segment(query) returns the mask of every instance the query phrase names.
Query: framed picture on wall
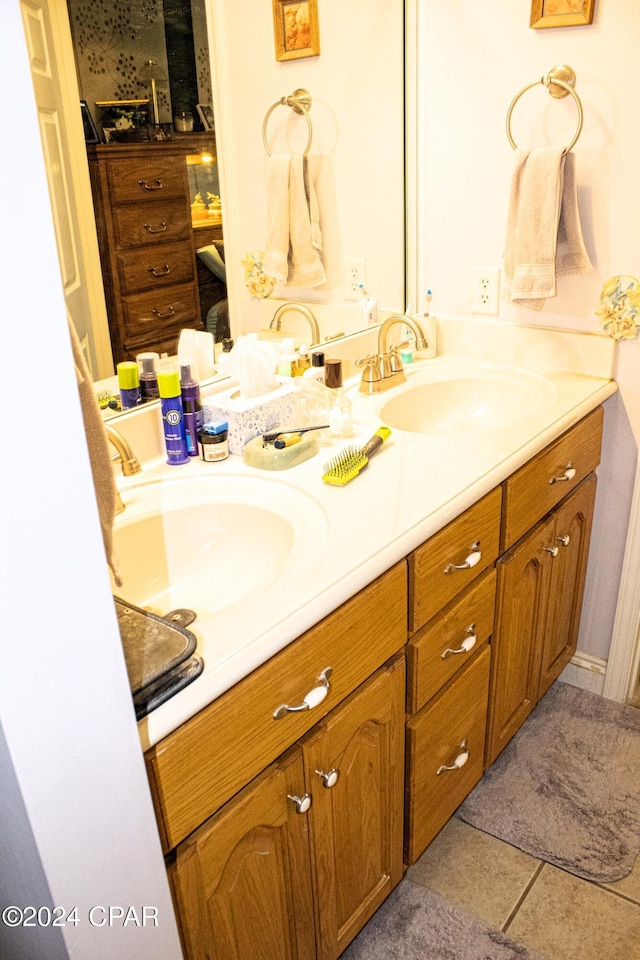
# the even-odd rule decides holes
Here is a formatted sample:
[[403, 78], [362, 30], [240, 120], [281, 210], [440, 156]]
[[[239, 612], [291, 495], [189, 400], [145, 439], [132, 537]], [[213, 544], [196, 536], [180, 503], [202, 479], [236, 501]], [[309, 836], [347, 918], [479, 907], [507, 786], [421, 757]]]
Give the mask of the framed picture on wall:
[[531, 9], [530, 26], [535, 29], [591, 24], [593, 19], [595, 0], [532, 0]]
[[85, 141], [88, 144], [96, 144], [100, 143], [100, 137], [92, 116], [86, 101], [82, 100], [80, 102], [82, 120], [83, 124]]
[[197, 104], [197, 110], [204, 128], [205, 130], [212, 131], [215, 129], [214, 116], [212, 106], [207, 104]]
[[277, 61], [284, 61], [319, 55], [320, 51], [317, 0], [273, 0], [274, 35]]

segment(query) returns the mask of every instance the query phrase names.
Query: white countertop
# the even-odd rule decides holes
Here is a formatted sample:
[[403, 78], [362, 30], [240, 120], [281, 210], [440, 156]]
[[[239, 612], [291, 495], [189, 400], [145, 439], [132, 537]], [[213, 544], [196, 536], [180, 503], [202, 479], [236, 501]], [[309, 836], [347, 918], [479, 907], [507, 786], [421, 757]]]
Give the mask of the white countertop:
[[[591, 336], [604, 359], [586, 366], [600, 375], [585, 375], [583, 360], [572, 364], [582, 372], [553, 371], [544, 360], [544, 376], [555, 387], [555, 396], [543, 410], [507, 428], [450, 436], [421, 435], [395, 430], [362, 473], [342, 488], [322, 482], [323, 464], [347, 443], [363, 444], [381, 423], [377, 411], [393, 394], [366, 396], [350, 388], [354, 414], [354, 436], [347, 441], [338, 441], [305, 462], [282, 472], [262, 471], [246, 466], [238, 456], [219, 463], [205, 463], [197, 459], [184, 467], [169, 467], [159, 457], [145, 464], [144, 479], [187, 477], [259, 477], [310, 496], [318, 533], [295, 564], [270, 587], [234, 605], [201, 616], [189, 627], [198, 637], [198, 651], [206, 664], [202, 676], [138, 723], [143, 749], [155, 744], [429, 538], [617, 390], [615, 382], [609, 379], [613, 356], [610, 340]], [[409, 382], [421, 366], [450, 362], [450, 355], [407, 367]], [[128, 486], [139, 481], [139, 477], [119, 483], [126, 504]], [[118, 593], [126, 599], [126, 583]], [[528, 366], [541, 368], [538, 360]], [[564, 347], [562, 361], [568, 367]]]

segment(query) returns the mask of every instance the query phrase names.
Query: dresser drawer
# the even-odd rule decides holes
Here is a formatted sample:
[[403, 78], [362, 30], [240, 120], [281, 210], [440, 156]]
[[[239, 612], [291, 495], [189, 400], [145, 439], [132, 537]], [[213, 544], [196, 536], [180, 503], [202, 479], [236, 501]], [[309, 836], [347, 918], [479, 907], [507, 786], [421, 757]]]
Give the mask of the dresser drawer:
[[153, 290], [147, 293], [126, 296], [122, 300], [123, 315], [125, 334], [128, 339], [143, 336], [156, 336], [164, 328], [182, 325], [193, 326], [195, 319], [199, 316], [197, 306], [195, 284], [184, 285]]
[[185, 158], [179, 156], [149, 157], [126, 159], [109, 159], [106, 164], [110, 196], [113, 204], [123, 203], [139, 200], [157, 199], [168, 197], [184, 197], [187, 193], [187, 176]]
[[[171, 849], [355, 689], [406, 643], [406, 563], [402, 561], [199, 713], [145, 754], [165, 851]], [[319, 685], [318, 677], [326, 667], [331, 667], [330, 689], [324, 700], [312, 709], [274, 719], [274, 713], [282, 704], [299, 705], [310, 691]]]
[[454, 601], [417, 633], [412, 638], [407, 648], [407, 711], [412, 715], [426, 704], [452, 676], [465, 666], [488, 641], [493, 631], [496, 584], [496, 571], [494, 567], [482, 575]]
[[[481, 573], [495, 562], [498, 556], [500, 531], [501, 489], [496, 488], [417, 549], [409, 558], [410, 586], [410, 631], [415, 632], [436, 614]], [[465, 566], [467, 557], [480, 552], [480, 559], [472, 566]], [[455, 565], [463, 569], [454, 569]]]
[[184, 200], [174, 200], [167, 202], [155, 202], [143, 204], [135, 204], [114, 208], [113, 215], [114, 234], [117, 249], [125, 249], [137, 246], [181, 240], [185, 241], [190, 240], [191, 234], [190, 217]]
[[504, 482], [504, 517], [501, 541], [501, 553], [512, 545], [598, 466], [600, 457], [604, 411], [600, 406], [551, 444]]
[[[405, 852], [407, 864], [413, 864], [483, 775], [484, 751], [490, 668], [490, 650], [488, 646], [463, 670], [439, 696], [410, 720], [407, 726], [407, 786]], [[467, 760], [458, 769], [454, 761], [463, 759], [466, 754]]]
[[122, 252], [117, 255], [118, 270], [123, 294], [132, 294], [149, 289], [193, 281], [195, 276], [193, 255], [191, 245], [185, 241], [172, 244], [160, 244]]

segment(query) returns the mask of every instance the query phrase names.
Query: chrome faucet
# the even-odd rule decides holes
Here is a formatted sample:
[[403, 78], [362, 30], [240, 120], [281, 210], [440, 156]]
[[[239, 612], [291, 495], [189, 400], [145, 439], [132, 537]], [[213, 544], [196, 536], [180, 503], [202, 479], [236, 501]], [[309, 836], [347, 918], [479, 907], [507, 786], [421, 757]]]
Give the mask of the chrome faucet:
[[281, 318], [283, 314], [289, 311], [294, 311], [298, 312], [304, 316], [308, 322], [310, 327], [312, 340], [310, 347], [320, 343], [320, 333], [318, 323], [313, 313], [306, 305], [296, 302], [287, 302], [279, 306], [276, 310], [270, 324], [270, 329], [281, 330]]
[[356, 366], [364, 366], [360, 388], [360, 392], [371, 393], [377, 393], [385, 391], [405, 381], [406, 379], [400, 355], [401, 349], [408, 345], [408, 341], [403, 341], [389, 347], [389, 332], [393, 326], [399, 324], [410, 328], [414, 334], [416, 349], [423, 350], [428, 348], [428, 343], [424, 332], [418, 321], [409, 316], [402, 314], [393, 314], [382, 323], [379, 329], [377, 354], [370, 355], [356, 361]]
[[[122, 435], [122, 434], [109, 424], [105, 423], [105, 430], [107, 438], [116, 449], [117, 454], [113, 459], [114, 464], [120, 461], [122, 472], [125, 476], [131, 476], [140, 473], [142, 469], [139, 461], [133, 452], [128, 442]], [[115, 514], [117, 515], [123, 512], [125, 507], [120, 495], [119, 491], [116, 490]]]

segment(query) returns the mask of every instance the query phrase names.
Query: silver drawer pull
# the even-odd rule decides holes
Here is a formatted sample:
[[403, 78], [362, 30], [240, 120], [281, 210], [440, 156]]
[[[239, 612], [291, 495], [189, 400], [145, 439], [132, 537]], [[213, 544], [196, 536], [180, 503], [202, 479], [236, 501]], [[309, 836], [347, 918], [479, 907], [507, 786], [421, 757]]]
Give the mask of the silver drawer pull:
[[160, 269], [153, 267], [149, 267], [148, 272], [157, 277], [168, 275], [171, 271], [170, 265], [166, 264]]
[[163, 184], [161, 179], [158, 178], [150, 183], [145, 179], [138, 180], [138, 184], [146, 190], [158, 190], [163, 188]]
[[553, 547], [544, 547], [545, 551], [550, 553], [553, 558], [557, 557], [559, 552], [559, 548], [558, 547], [554, 545]]
[[570, 461], [567, 466], [563, 475], [559, 477], [553, 477], [549, 480], [549, 484], [554, 484], [560, 482], [567, 482], [571, 480], [575, 477], [576, 473], [576, 469], [572, 465]]
[[286, 795], [295, 805], [297, 814], [303, 814], [307, 812], [311, 806], [312, 802], [312, 796], [306, 792], [301, 798], [293, 795]]
[[469, 750], [467, 746], [467, 740], [465, 739], [460, 745], [460, 749], [461, 751], [455, 759], [452, 765], [449, 766], [445, 765], [441, 765], [436, 772], [437, 776], [444, 772], [458, 770], [464, 766], [469, 758]]
[[477, 643], [477, 635], [472, 632], [475, 628], [475, 624], [466, 629], [469, 634], [462, 642], [460, 648], [448, 648], [440, 655], [443, 660], [448, 658], [453, 655], [463, 654], [471, 651]]
[[294, 706], [283, 704], [276, 709], [273, 714], [274, 719], [281, 719], [289, 713], [295, 713], [309, 710], [314, 708], [320, 704], [326, 697], [330, 689], [330, 678], [332, 674], [332, 668], [327, 666], [318, 677], [318, 685], [310, 690], [304, 698], [302, 703]]
[[153, 308], [151, 312], [159, 319], [164, 319], [172, 317], [175, 313], [175, 309], [173, 306], [169, 306], [168, 310], [162, 314], [157, 308]]
[[151, 234], [156, 234], [166, 232], [167, 228], [167, 224], [165, 221], [161, 221], [157, 227], [147, 223], [143, 224], [144, 229], [145, 229]]
[[566, 534], [568, 535], [560, 536], [559, 535], [556, 539], [565, 547], [569, 547], [568, 546], [570, 542], [570, 535]]
[[471, 545], [471, 552], [465, 559], [464, 563], [457, 565], [451, 563], [444, 569], [444, 573], [447, 575], [456, 570], [465, 570], [474, 567], [480, 561], [482, 554], [479, 549], [480, 545], [479, 541]]
[[333, 768], [327, 772], [315, 769], [315, 773], [323, 780], [323, 788], [330, 789], [334, 787], [338, 781], [339, 777], [339, 769]]

